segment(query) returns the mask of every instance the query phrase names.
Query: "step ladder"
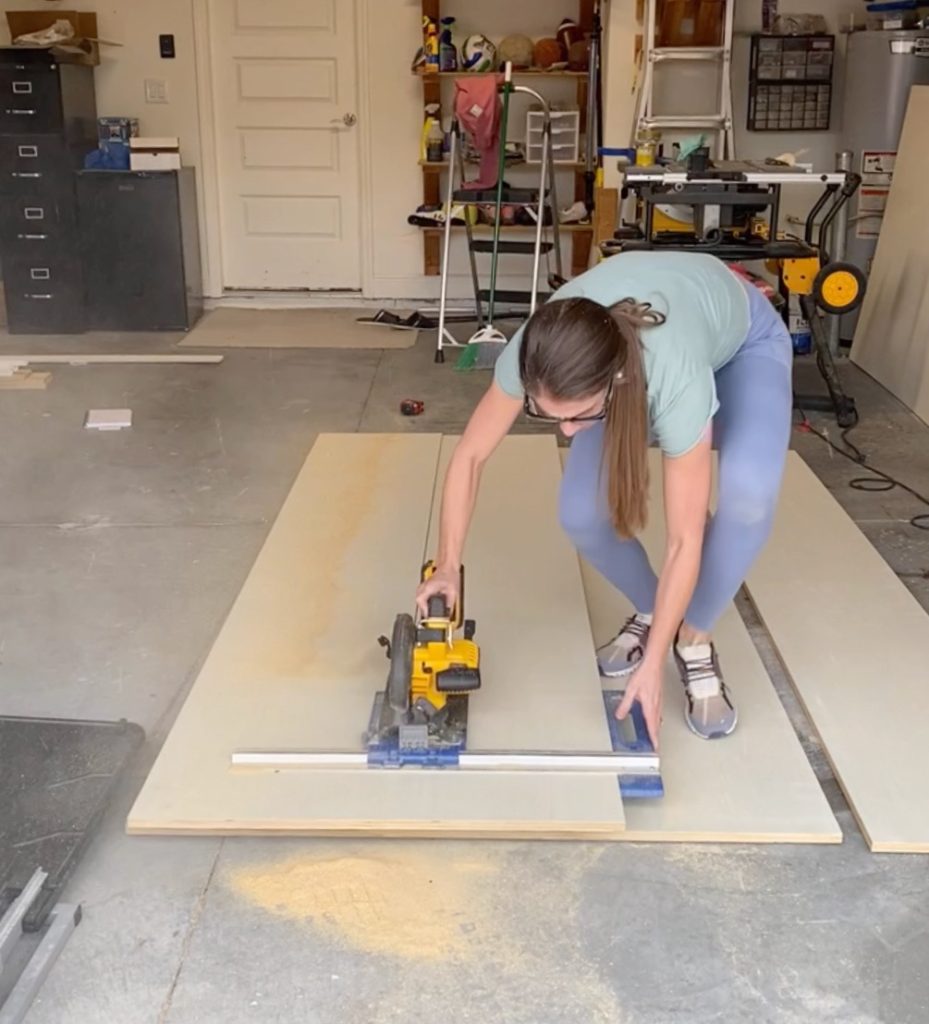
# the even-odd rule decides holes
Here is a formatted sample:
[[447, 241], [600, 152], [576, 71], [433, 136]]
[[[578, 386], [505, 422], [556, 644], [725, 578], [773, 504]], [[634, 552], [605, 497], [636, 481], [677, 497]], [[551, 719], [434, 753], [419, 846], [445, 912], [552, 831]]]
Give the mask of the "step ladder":
[[[636, 104], [633, 147], [640, 132], [651, 130], [670, 130], [698, 132], [702, 129], [716, 134], [715, 160], [734, 159], [733, 115], [731, 81], [733, 27], [735, 0], [724, 0], [724, 21], [722, 46], [656, 47], [657, 0], [646, 0], [642, 54], [642, 70]], [[719, 64], [717, 106], [714, 111], [703, 114], [680, 115], [668, 114], [656, 115], [653, 106], [656, 66], [668, 62], [706, 62]]]
[[[526, 94], [537, 102], [543, 114], [542, 147], [538, 189], [502, 187], [503, 157], [505, 150], [506, 115], [501, 120], [501, 165], [499, 186], [486, 190], [464, 189], [465, 175], [464, 145], [458, 118], [453, 119], [450, 132], [448, 185], [444, 213], [444, 228], [439, 309], [435, 362], [444, 363], [444, 348], [465, 347], [468, 343], [457, 342], [446, 326], [453, 212], [465, 207], [465, 229], [479, 335], [493, 328], [496, 303], [526, 307], [530, 316], [538, 304], [550, 297], [538, 287], [542, 256], [554, 255], [555, 270], [549, 281], [550, 288], [563, 282], [558, 206], [552, 144], [552, 124], [549, 104], [543, 96], [531, 88], [512, 84], [511, 69], [508, 64], [502, 87], [505, 105], [512, 94]], [[503, 254], [532, 256], [531, 285], [526, 291], [497, 289], [498, 258]], [[503, 206], [517, 206], [531, 211], [536, 222], [533, 241], [501, 239]], [[491, 238], [477, 238], [467, 207], [494, 206], [493, 234]], [[489, 288], [482, 288], [478, 266], [477, 254], [489, 254], [491, 259]], [[547, 210], [551, 219], [551, 225], [545, 223]], [[544, 237], [551, 226], [551, 239]]]

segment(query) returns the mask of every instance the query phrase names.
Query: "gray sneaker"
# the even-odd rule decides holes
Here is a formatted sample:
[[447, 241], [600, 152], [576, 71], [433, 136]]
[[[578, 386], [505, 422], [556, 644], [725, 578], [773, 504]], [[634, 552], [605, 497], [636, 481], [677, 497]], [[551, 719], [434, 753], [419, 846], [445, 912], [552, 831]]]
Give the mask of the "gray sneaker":
[[732, 733], [737, 723], [737, 713], [722, 676], [715, 646], [710, 644], [681, 647], [674, 643], [674, 656], [684, 686], [687, 699], [685, 718], [690, 729], [697, 735], [705, 739], [721, 738]]
[[651, 617], [636, 614], [628, 618], [618, 634], [611, 640], [597, 650], [598, 664], [601, 675], [608, 677], [620, 677], [631, 673], [642, 659], [651, 626]]

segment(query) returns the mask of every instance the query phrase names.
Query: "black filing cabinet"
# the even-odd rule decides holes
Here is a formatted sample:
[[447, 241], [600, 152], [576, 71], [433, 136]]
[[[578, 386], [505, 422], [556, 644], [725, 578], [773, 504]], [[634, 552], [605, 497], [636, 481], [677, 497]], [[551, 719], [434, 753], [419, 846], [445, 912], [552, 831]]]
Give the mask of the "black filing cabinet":
[[89, 329], [131, 331], [188, 330], [202, 313], [202, 289], [194, 171], [191, 167], [177, 171], [80, 171], [77, 176], [87, 323]]
[[10, 333], [74, 333], [85, 329], [74, 171], [82, 165], [86, 153], [96, 147], [96, 110], [92, 67], [62, 62], [42, 49], [0, 48], [0, 252]]

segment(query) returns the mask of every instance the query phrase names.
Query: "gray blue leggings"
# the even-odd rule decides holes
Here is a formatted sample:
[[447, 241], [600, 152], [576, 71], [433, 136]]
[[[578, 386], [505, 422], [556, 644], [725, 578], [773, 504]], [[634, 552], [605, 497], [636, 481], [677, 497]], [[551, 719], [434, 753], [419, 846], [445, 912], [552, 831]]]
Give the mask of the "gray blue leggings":
[[[791, 339], [780, 317], [759, 290], [747, 284], [751, 317], [749, 334], [734, 358], [715, 374], [719, 409], [713, 421], [713, 442], [719, 453], [718, 505], [706, 532], [698, 581], [684, 620], [699, 631], [710, 631], [736, 593], [770, 533], [789, 442], [792, 410]], [[638, 612], [653, 613], [658, 579], [639, 540], [621, 540], [611, 525], [600, 472], [603, 425], [599, 423], [573, 438], [561, 488], [559, 513], [562, 526], [584, 558], [631, 601]]]

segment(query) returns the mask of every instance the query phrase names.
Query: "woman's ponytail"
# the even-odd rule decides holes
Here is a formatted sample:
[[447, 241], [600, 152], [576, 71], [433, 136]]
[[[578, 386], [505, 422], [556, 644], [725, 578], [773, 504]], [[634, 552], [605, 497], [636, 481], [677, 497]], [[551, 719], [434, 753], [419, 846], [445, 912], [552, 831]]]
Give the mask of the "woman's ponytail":
[[529, 395], [543, 394], [562, 401], [591, 396], [612, 387], [612, 396], [606, 417], [601, 469], [607, 473], [607, 493], [612, 523], [620, 537], [631, 538], [643, 528], [647, 519], [649, 422], [646, 381], [640, 330], [664, 322], [664, 316], [634, 299], [625, 299], [608, 308], [584, 296], [548, 302], [537, 309], [526, 325], [519, 354], [519, 370], [523, 386]]

